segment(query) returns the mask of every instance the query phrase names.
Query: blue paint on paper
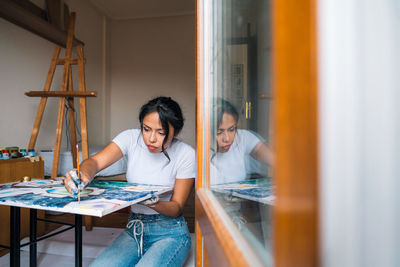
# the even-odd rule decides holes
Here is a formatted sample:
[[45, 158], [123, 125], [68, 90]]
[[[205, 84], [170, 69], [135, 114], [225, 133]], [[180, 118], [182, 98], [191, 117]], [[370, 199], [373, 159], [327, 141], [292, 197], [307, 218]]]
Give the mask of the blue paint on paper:
[[125, 182], [113, 181], [109, 181], [97, 180], [95, 179], [87, 186], [101, 188], [103, 189], [118, 188], [126, 186], [136, 185], [134, 184]]
[[150, 194], [153, 194], [153, 191], [144, 191], [138, 192], [128, 191], [117, 189], [106, 189], [106, 190], [101, 196], [101, 198], [112, 199], [116, 199], [126, 201], [132, 201], [146, 196]]
[[56, 207], [61, 208], [68, 204], [70, 202], [75, 201], [75, 199], [71, 197], [57, 198], [38, 195], [31, 193], [27, 194], [0, 198], [0, 202], [2, 202], [9, 201], [22, 203], [26, 205], [37, 205], [45, 207]]
[[[151, 190], [138, 192], [136, 191], [128, 191], [124, 190], [124, 187], [129, 186], [136, 186], [140, 184], [114, 181], [102, 181], [94, 180], [89, 186], [98, 188], [105, 189], [105, 192], [97, 196], [93, 196], [81, 197], [81, 201], [90, 200], [103, 199], [127, 201], [132, 201], [146, 197], [149, 197], [158, 191]], [[41, 195], [39, 194], [27, 193], [27, 194], [11, 196], [0, 197], [0, 202], [4, 202], [8, 201], [13, 202], [17, 202], [29, 206], [34, 206], [51, 207], [62, 208], [71, 202], [75, 202], [78, 200], [73, 195], [69, 196], [61, 197], [54, 197]], [[7, 190], [13, 187], [13, 184], [7, 184], [3, 185], [0, 185], [0, 191]], [[47, 192], [52, 192], [57, 191], [57, 189], [48, 189]], [[56, 187], [63, 186], [64, 185], [60, 185]], [[46, 186], [41, 187], [45, 188]]]
[[16, 183], [9, 183], [11, 184], [6, 184], [0, 185], [0, 190], [3, 190], [12, 188], [12, 186]]
[[[123, 182], [118, 181], [114, 181], [98, 180], [95, 179], [87, 186], [101, 188], [103, 189], [118, 188], [132, 186], [140, 186], [144, 184], [135, 183]], [[149, 186], [151, 186], [151, 184], [146, 185]]]
[[[71, 202], [76, 201], [76, 197], [52, 197], [39, 195], [31, 193], [21, 195], [5, 197], [0, 197], [0, 202], [10, 201], [22, 203], [29, 206], [36, 205], [46, 207], [54, 207], [61, 208], [65, 206]], [[137, 192], [127, 191], [116, 188], [110, 188], [112, 189], [107, 189], [104, 193], [98, 196], [93, 196], [81, 197], [81, 201], [99, 199], [105, 198], [106, 199], [115, 199], [125, 201], [131, 201], [142, 198], [146, 196], [151, 195], [154, 191], [149, 191]]]

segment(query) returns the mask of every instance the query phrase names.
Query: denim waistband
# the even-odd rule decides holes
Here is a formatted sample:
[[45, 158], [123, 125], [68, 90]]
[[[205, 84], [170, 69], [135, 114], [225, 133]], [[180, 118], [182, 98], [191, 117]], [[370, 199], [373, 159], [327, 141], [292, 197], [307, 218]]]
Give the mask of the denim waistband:
[[143, 214], [130, 212], [130, 215], [129, 220], [136, 219], [138, 219], [142, 221], [142, 222], [151, 221], [155, 221], [173, 219], [178, 219], [183, 216], [179, 216], [175, 218], [170, 217], [160, 214]]

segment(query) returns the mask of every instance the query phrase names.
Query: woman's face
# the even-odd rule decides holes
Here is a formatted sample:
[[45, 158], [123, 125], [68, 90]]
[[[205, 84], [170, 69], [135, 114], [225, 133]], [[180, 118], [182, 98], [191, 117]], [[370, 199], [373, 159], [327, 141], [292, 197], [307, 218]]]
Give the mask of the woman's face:
[[220, 124], [217, 130], [217, 150], [219, 153], [223, 153], [227, 152], [230, 148], [234, 140], [236, 132], [237, 123], [235, 119], [231, 114], [225, 113], [224, 113]]
[[[162, 145], [164, 140], [166, 136], [166, 132], [163, 130], [161, 122], [159, 118], [159, 114], [157, 112], [153, 112], [146, 115], [143, 119], [143, 126], [142, 133], [144, 141], [146, 145], [151, 153], [158, 153], [162, 152]], [[164, 146], [164, 150], [168, 147], [172, 140], [174, 136], [174, 129], [169, 123], [169, 136]]]

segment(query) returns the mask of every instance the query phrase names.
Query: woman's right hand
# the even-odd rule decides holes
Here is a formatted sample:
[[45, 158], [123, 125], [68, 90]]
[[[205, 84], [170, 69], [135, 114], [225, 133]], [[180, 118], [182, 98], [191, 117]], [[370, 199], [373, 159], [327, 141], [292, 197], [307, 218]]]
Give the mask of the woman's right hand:
[[[77, 169], [73, 169], [65, 174], [64, 184], [66, 189], [72, 194], [76, 195], [78, 191], [78, 187], [80, 184], [80, 189], [82, 189], [92, 181], [95, 176], [98, 172], [114, 163], [118, 160], [123, 156], [122, 152], [118, 145], [112, 142], [99, 152], [92, 156], [84, 160], [80, 164], [80, 183], [78, 180]], [[74, 177], [75, 181], [72, 179]]]
[[79, 189], [81, 190], [88, 185], [90, 181], [90, 177], [81, 172], [80, 173], [79, 178], [78, 176], [78, 170], [74, 168], [65, 174], [64, 184], [66, 189], [72, 194], [77, 194]]

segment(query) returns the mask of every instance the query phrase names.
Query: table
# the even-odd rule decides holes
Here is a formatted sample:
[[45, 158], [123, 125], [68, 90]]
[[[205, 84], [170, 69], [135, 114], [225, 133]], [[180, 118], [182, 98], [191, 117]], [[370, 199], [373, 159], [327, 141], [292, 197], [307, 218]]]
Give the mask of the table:
[[[44, 180], [33, 180], [29, 182], [20, 182], [0, 184], [0, 205], [10, 206], [10, 246], [0, 245], [1, 247], [10, 249], [10, 266], [15, 267], [20, 266], [20, 250], [21, 246], [30, 245], [30, 266], [36, 266], [37, 242], [75, 227], [75, 266], [82, 266], [82, 215], [88, 215], [101, 217], [131, 205], [172, 190], [171, 187], [156, 185], [147, 185], [114, 181], [99, 181], [95, 180], [84, 189], [81, 194], [81, 200], [79, 203], [76, 197], [70, 194], [64, 187], [61, 181], [50, 179]], [[67, 228], [52, 234], [37, 238], [36, 225], [38, 220], [64, 224], [64, 223], [37, 218], [37, 210], [48, 210], [75, 214], [75, 224], [71, 225]], [[20, 208], [30, 208], [30, 242], [20, 245]]]

